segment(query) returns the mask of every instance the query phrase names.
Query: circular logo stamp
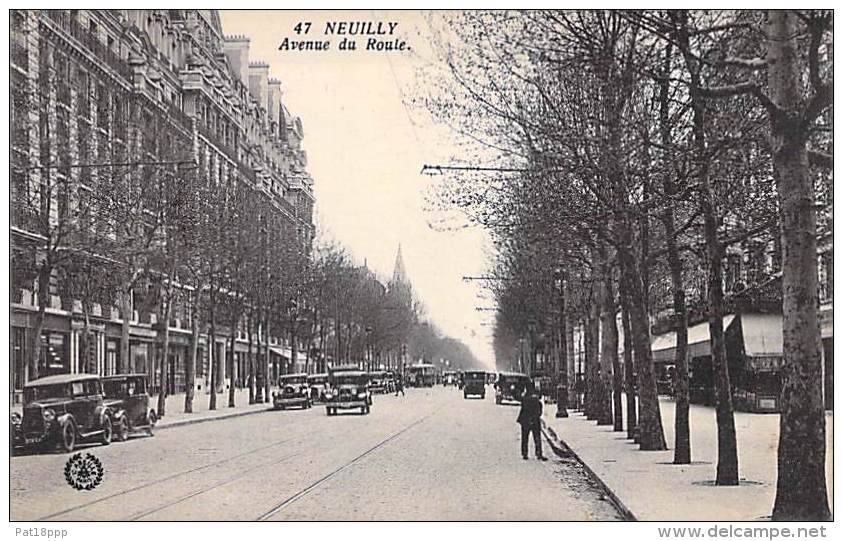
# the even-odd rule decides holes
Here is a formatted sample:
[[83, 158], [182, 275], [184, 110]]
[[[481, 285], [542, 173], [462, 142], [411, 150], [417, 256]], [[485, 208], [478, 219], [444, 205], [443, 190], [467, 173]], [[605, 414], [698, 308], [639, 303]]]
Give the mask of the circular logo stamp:
[[64, 469], [65, 479], [70, 486], [78, 490], [91, 490], [97, 487], [102, 481], [104, 470], [101, 461], [95, 456], [89, 453], [75, 453], [67, 462]]

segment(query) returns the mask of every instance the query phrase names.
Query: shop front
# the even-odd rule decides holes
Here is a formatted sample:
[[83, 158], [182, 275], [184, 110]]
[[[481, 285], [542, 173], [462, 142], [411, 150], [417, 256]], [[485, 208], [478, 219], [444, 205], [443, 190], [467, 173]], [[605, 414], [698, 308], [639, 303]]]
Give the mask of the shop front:
[[731, 376], [735, 409], [760, 413], [778, 412], [780, 408], [780, 397], [782, 385], [781, 371], [783, 356], [782, 319], [780, 314], [743, 313], [737, 323], [727, 334], [727, 356], [739, 359]]
[[[686, 358], [688, 363], [689, 379], [689, 392], [691, 402], [709, 405], [714, 404], [714, 383], [709, 328], [708, 320], [688, 327], [687, 336]], [[653, 336], [652, 347], [652, 355], [659, 393], [666, 395], [673, 395], [674, 382], [676, 375], [675, 365], [677, 336], [675, 331]], [[724, 329], [728, 329], [736, 317], [732, 314], [723, 316], [723, 323]]]

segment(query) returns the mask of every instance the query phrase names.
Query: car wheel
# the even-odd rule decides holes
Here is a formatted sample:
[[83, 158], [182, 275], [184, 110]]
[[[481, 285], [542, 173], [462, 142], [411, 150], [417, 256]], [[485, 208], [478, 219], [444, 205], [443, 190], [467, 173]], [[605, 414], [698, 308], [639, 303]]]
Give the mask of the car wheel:
[[157, 415], [153, 409], [148, 414], [147, 422], [148, 424], [147, 429], [147, 433], [149, 436], [153, 436], [153, 428], [157, 422]]
[[122, 442], [127, 441], [129, 437], [129, 426], [127, 418], [124, 416], [119, 420], [117, 428], [117, 439]]
[[104, 445], [108, 445], [111, 443], [113, 435], [113, 426], [111, 418], [108, 416], [106, 416], [102, 427], [101, 442]]
[[480, 396], [481, 400], [485, 400], [485, 394], [481, 394]]
[[75, 427], [72, 422], [68, 421], [63, 425], [61, 435], [61, 440], [60, 444], [62, 449], [66, 452], [71, 452], [74, 450], [76, 441], [76, 432]]

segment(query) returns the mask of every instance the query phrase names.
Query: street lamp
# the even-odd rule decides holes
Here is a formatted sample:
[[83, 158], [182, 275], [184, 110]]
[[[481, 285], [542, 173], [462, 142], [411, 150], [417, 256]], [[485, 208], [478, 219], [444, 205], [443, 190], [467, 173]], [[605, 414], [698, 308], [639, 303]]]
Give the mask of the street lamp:
[[568, 403], [568, 371], [565, 298], [564, 275], [561, 268], [557, 267], [554, 271], [554, 283], [558, 284], [559, 292], [559, 345], [557, 357], [557, 376], [558, 380], [557, 391], [557, 411], [555, 417], [562, 418], [568, 417], [567, 409]]

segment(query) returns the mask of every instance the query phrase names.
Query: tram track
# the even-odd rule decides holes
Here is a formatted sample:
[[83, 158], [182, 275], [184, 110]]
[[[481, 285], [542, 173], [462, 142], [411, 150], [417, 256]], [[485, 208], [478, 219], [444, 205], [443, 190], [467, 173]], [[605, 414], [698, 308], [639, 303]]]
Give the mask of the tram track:
[[366, 457], [420, 424], [433, 415], [437, 411], [433, 411], [389, 436], [355, 457], [338, 468], [325, 475], [301, 490], [281, 501], [255, 519], [257, 521], [264, 521], [268, 520], [283, 510], [308, 494], [323, 484]]
[[265, 450], [285, 444], [296, 438], [292, 437], [276, 441], [272, 443], [224, 458], [214, 462], [179, 472], [157, 479], [111, 494], [34, 519], [40, 521], [51, 520], [63, 515], [90, 507], [100, 503], [131, 494], [138, 491], [168, 482], [183, 476], [199, 472], [213, 467], [222, 465]]

